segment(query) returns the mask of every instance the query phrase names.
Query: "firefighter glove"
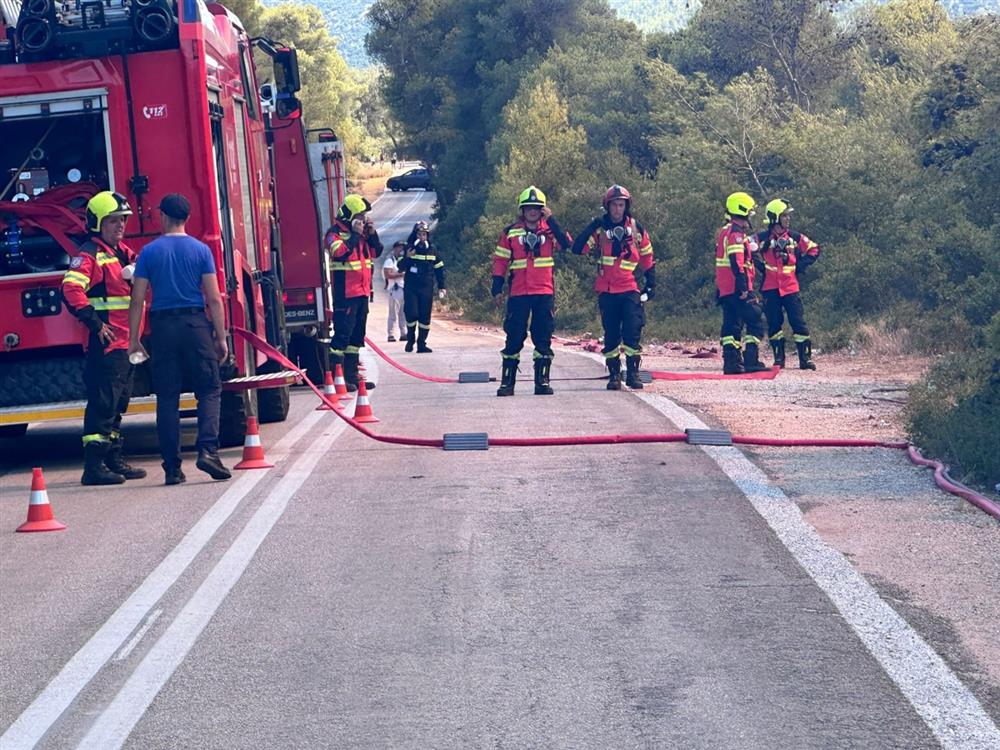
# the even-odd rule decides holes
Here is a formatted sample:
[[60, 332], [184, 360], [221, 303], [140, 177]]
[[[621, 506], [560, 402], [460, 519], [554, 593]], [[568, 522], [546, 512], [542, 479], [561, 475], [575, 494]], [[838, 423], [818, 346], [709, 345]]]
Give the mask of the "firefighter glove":
[[501, 294], [503, 289], [505, 278], [502, 276], [492, 276], [491, 296], [496, 297]]
[[73, 311], [75, 315], [80, 321], [84, 323], [92, 334], [96, 335], [102, 330], [103, 322], [92, 305], [88, 305], [80, 309]]

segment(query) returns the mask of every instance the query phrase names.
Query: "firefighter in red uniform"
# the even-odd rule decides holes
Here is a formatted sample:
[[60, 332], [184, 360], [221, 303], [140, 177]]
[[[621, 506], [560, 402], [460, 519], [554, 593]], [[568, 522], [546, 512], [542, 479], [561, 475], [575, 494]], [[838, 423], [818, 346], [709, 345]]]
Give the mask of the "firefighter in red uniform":
[[[349, 194], [340, 207], [332, 227], [327, 231], [324, 242], [330, 257], [334, 306], [334, 333], [330, 344], [331, 364], [342, 364], [347, 389], [357, 391], [359, 378], [358, 369], [360, 348], [364, 346], [370, 297], [373, 260], [381, 254], [383, 247], [373, 224], [366, 216], [372, 205], [360, 195]], [[375, 385], [365, 383], [369, 388]]]
[[131, 272], [136, 254], [122, 242], [127, 218], [132, 212], [127, 199], [119, 193], [105, 191], [97, 194], [88, 202], [86, 214], [89, 237], [72, 260], [62, 282], [62, 293], [70, 312], [87, 326], [89, 332], [84, 376], [87, 394], [82, 441], [86, 465], [80, 482], [85, 485], [120, 484], [126, 480], [146, 477], [146, 471], [129, 465], [124, 458], [124, 446], [119, 431], [123, 413], [127, 410], [132, 390], [133, 368], [128, 359], [129, 328], [128, 311], [131, 298]]
[[[648, 234], [643, 227], [631, 214], [631, 196], [624, 187], [613, 185], [604, 196], [604, 215], [593, 220], [577, 238], [572, 248], [574, 253], [595, 254], [600, 264], [594, 287], [597, 292], [604, 333], [603, 352], [609, 372], [608, 390], [621, 390], [621, 367], [619, 349], [623, 347], [626, 355], [626, 385], [635, 389], [643, 389], [639, 374], [642, 329], [645, 323], [643, 302], [654, 297], [656, 282], [654, 253]], [[641, 293], [634, 273], [638, 267], [644, 274], [644, 286]]]
[[[759, 345], [764, 333], [763, 315], [754, 290], [754, 269], [752, 254], [756, 249], [750, 219], [756, 204], [751, 196], [743, 192], [730, 194], [725, 202], [729, 222], [718, 232], [715, 259], [718, 303], [722, 306], [723, 318], [721, 332], [725, 374], [739, 374], [745, 372], [756, 372], [769, 369], [759, 361]], [[742, 336], [743, 325], [746, 325], [746, 335]], [[741, 362], [741, 346], [744, 350]]]
[[798, 276], [819, 257], [820, 247], [803, 234], [789, 230], [792, 206], [782, 199], [775, 199], [767, 204], [766, 211], [769, 227], [754, 238], [759, 246], [757, 268], [763, 272], [761, 291], [764, 302], [763, 307], [768, 327], [768, 338], [774, 353], [774, 365], [785, 367], [785, 343], [783, 327], [786, 313], [793, 332], [801, 369], [816, 370], [811, 357], [810, 335], [804, 316], [804, 309], [799, 292]]
[[550, 368], [554, 354], [551, 343], [554, 326], [554, 250], [557, 242], [564, 250], [571, 247], [571, 238], [563, 231], [547, 206], [545, 193], [532, 185], [520, 193], [518, 201], [520, 219], [503, 230], [493, 255], [492, 297], [500, 304], [504, 284], [509, 274], [510, 288], [504, 324], [506, 344], [502, 352], [502, 374], [497, 396], [510, 396], [514, 394], [519, 359], [529, 328], [534, 348], [534, 395], [553, 395], [550, 383]]

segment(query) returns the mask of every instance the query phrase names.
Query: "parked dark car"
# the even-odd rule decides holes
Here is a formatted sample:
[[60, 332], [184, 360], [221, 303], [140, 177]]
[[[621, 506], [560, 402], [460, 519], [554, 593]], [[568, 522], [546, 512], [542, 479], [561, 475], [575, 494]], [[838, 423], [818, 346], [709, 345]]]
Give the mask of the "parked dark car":
[[431, 179], [428, 170], [424, 168], [414, 168], [403, 173], [392, 177], [387, 180], [386, 187], [393, 191], [404, 191], [414, 188], [421, 188], [425, 190], [431, 190]]

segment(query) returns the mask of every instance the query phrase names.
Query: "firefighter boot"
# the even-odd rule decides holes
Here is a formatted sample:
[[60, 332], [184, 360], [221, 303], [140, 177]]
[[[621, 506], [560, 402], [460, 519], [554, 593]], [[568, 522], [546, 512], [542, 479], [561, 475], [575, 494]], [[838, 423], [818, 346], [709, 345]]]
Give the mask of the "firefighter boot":
[[413, 352], [414, 348], [415, 339], [416, 333], [416, 327], [407, 325], [405, 352]]
[[125, 477], [118, 473], [112, 471], [103, 463], [111, 443], [94, 441], [87, 443], [84, 447], [84, 459], [85, 463], [84, 470], [81, 480], [82, 485], [105, 485], [120, 484], [125, 482]]
[[622, 389], [621, 374], [621, 366], [620, 357], [615, 357], [606, 359], [606, 363], [609, 373], [609, 379], [606, 388], [609, 390], [614, 390], [618, 391]]
[[[354, 392], [358, 390], [358, 383], [360, 378], [358, 370], [359, 356], [357, 353], [346, 353], [344, 356], [343, 366], [345, 383], [346, 387], [349, 392]], [[366, 380], [365, 385], [368, 390], [374, 389], [376, 384]]]
[[723, 373], [727, 375], [742, 374], [744, 370], [740, 360], [740, 350], [732, 346], [723, 346], [723, 352], [724, 368]]
[[774, 357], [773, 361], [775, 366], [783, 368], [785, 367], [785, 339], [779, 339], [777, 340], [771, 340], [770, 343], [773, 351]]
[[808, 341], [796, 342], [796, 346], [799, 359], [799, 368], [805, 370], [817, 370], [815, 363], [811, 359], [811, 342], [807, 340]]
[[759, 360], [759, 351], [758, 344], [754, 343], [746, 343], [744, 349], [744, 372], [749, 373], [766, 371], [770, 369]]
[[503, 358], [502, 365], [501, 384], [497, 391], [497, 396], [499, 397], [515, 395], [514, 394], [518, 365], [518, 360]]
[[626, 385], [632, 389], [643, 389], [644, 387], [639, 375], [639, 366], [642, 358], [639, 355], [626, 356]]
[[554, 392], [549, 383], [549, 375], [551, 364], [551, 359], [547, 358], [540, 358], [534, 361], [534, 395], [553, 395]]
[[110, 471], [124, 476], [126, 480], [146, 478], [147, 472], [143, 469], [131, 466], [125, 459], [124, 454], [124, 439], [120, 436], [116, 438], [113, 438], [104, 460], [105, 464]]
[[429, 328], [420, 327], [417, 337], [417, 353], [431, 353], [432, 349], [426, 345], [426, 340], [429, 334]]

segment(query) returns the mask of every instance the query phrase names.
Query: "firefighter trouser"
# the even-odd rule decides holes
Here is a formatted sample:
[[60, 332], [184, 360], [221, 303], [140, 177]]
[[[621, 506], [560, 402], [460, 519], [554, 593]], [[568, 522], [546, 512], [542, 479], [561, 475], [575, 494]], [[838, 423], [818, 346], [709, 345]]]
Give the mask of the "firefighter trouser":
[[809, 340], [810, 336], [804, 316], [804, 307], [798, 292], [783, 296], [776, 290], [763, 292], [764, 303], [763, 308], [766, 316], [769, 340], [773, 342], [784, 340], [783, 323], [786, 314], [794, 335], [794, 342], [799, 343]]
[[126, 349], [116, 349], [104, 354], [103, 346], [96, 336], [91, 336], [85, 365], [84, 376], [87, 398], [84, 416], [83, 435], [83, 445], [93, 442], [109, 442], [117, 435], [123, 413], [127, 410], [132, 390], [134, 367], [129, 363]]
[[404, 289], [404, 310], [407, 328], [418, 328], [424, 331], [429, 331], [430, 327], [433, 304], [434, 292], [433, 287], [421, 288], [412, 288], [407, 285]]
[[639, 292], [626, 292], [622, 293], [600, 293], [598, 299], [604, 333], [604, 342], [603, 353], [606, 358], [618, 358], [620, 345], [628, 356], [634, 356], [641, 353], [640, 339], [645, 320], [645, 316]]
[[369, 300], [367, 296], [350, 298], [337, 302], [333, 313], [334, 333], [330, 343], [330, 353], [338, 362], [342, 362], [345, 353], [357, 354], [364, 344], [369, 306]]
[[518, 360], [530, 327], [530, 332], [534, 348], [534, 359], [551, 359], [554, 355], [551, 344], [554, 327], [554, 295], [537, 294], [512, 296], [507, 300], [504, 328], [506, 335], [506, 344], [501, 353], [504, 359]]
[[179, 398], [185, 383], [193, 390], [197, 400], [197, 447], [199, 451], [217, 452], [220, 425], [221, 387], [218, 358], [214, 346], [213, 326], [203, 309], [195, 308], [151, 312], [151, 356], [152, 378], [156, 395], [157, 431], [164, 470], [178, 469], [181, 464], [181, 449]]
[[[721, 329], [721, 342], [723, 347], [729, 346], [739, 349], [742, 343], [749, 343], [759, 344], [764, 334], [764, 329], [762, 309], [753, 297], [741, 300], [736, 293], [719, 297], [719, 303], [722, 308], [723, 317]], [[746, 336], [742, 335], [744, 324], [746, 328]]]

